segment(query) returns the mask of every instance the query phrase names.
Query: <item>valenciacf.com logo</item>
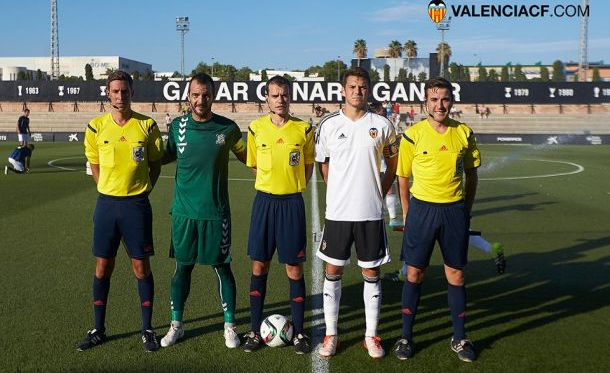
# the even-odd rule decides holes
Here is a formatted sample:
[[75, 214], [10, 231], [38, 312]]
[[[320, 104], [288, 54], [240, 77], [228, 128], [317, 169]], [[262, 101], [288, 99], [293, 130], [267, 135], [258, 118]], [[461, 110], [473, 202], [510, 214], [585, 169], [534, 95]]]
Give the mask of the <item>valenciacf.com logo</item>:
[[447, 11], [447, 8], [445, 4], [442, 0], [431, 0], [428, 6], [428, 14], [430, 18], [431, 18], [433, 22], [437, 23], [441, 22], [445, 15]]

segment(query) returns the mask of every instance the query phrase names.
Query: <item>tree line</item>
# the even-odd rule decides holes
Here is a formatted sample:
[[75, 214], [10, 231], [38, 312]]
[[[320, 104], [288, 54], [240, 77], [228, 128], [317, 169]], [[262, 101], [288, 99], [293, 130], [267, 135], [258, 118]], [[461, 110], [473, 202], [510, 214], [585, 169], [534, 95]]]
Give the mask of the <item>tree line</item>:
[[[452, 53], [451, 47], [447, 42], [437, 44], [436, 50], [437, 62], [446, 69], [440, 74], [453, 81], [506, 82], [547, 81], [566, 82], [563, 63], [557, 59], [552, 66], [552, 71], [539, 63], [535, 64], [540, 66], [540, 78], [528, 79], [521, 64], [514, 65], [510, 62], [500, 67], [500, 71], [486, 68], [479, 63], [477, 78], [472, 80], [467, 66], [453, 62], [449, 63]], [[210, 64], [199, 62], [191, 72], [191, 75], [201, 72], [205, 73], [223, 81], [249, 81], [251, 73], [259, 73], [247, 66], [238, 68], [230, 64], [224, 64], [217, 62]], [[342, 61], [338, 59], [328, 61], [321, 65], [311, 66], [303, 71], [306, 77], [314, 75], [323, 78], [327, 81], [340, 81], [341, 72], [347, 70], [348, 66]], [[397, 39], [388, 43], [387, 52], [388, 58], [401, 58], [404, 54], [407, 60], [407, 66], [410, 66], [410, 59], [418, 57], [418, 46], [414, 40], [407, 40], [403, 45]], [[421, 72], [416, 76], [409, 70], [400, 67], [394, 81], [425, 81], [427, 77], [425, 72]], [[353, 53], [357, 60], [357, 66], [360, 66], [360, 61], [367, 58], [368, 52], [366, 41], [358, 38], [353, 44]], [[85, 76], [60, 76], [59, 81], [95, 81], [91, 65], [87, 63], [84, 67]], [[17, 80], [46, 80], [44, 75], [39, 68], [35, 73], [20, 71], [17, 76]], [[383, 81], [390, 82], [390, 66], [385, 64], [382, 77], [376, 70], [369, 71], [373, 82]], [[130, 72], [134, 80], [154, 80], [154, 73], [148, 69], [142, 74], [137, 71]], [[592, 81], [601, 81], [599, 68], [595, 67], [592, 71]], [[262, 69], [261, 74], [263, 82], [268, 80], [267, 69]], [[179, 72], [175, 71], [170, 78], [183, 78]], [[283, 76], [290, 80], [296, 80], [293, 76], [287, 74]], [[110, 74], [114, 69], [106, 69], [106, 75]], [[169, 80], [166, 76], [161, 80]], [[577, 73], [574, 79], [578, 80]]]

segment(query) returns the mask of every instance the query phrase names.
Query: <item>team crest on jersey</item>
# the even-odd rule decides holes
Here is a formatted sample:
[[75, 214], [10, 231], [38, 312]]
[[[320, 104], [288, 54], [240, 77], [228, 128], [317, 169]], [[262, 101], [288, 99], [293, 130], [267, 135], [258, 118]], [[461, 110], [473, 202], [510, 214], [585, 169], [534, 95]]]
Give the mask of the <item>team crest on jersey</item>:
[[289, 155], [289, 165], [292, 166], [298, 166], [300, 163], [300, 151], [296, 150], [297, 151], [291, 151]]
[[144, 147], [138, 146], [140, 147], [134, 147], [132, 150], [132, 157], [134, 161], [139, 162], [144, 160], [144, 156], [145, 152], [144, 151]]
[[327, 244], [325, 240], [324, 240], [321, 242], [320, 251], [324, 251], [327, 247]]
[[375, 128], [370, 128], [369, 130], [369, 134], [371, 137], [371, 138], [375, 139], [378, 135], [378, 130]]
[[217, 134], [216, 137], [216, 144], [219, 145], [224, 145], [226, 143], [225, 139], [225, 135], [223, 134]]

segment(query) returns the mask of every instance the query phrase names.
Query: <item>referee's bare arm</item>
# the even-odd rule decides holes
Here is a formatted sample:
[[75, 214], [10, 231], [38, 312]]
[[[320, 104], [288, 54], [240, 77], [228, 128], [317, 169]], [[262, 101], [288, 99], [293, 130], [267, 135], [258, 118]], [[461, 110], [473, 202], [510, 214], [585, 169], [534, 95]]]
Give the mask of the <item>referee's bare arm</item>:
[[403, 218], [403, 222], [406, 222], [406, 218], [409, 207], [410, 189], [410, 182], [409, 177], [398, 176], [399, 192], [400, 201], [402, 210]]
[[382, 180], [382, 195], [384, 199], [386, 196], [394, 181], [398, 162], [398, 156], [388, 157], [383, 156], [387, 167]]
[[322, 176], [325, 183], [327, 183], [328, 179], [328, 172], [329, 168], [328, 157], [327, 160], [325, 162], [321, 163], [319, 163], [319, 171]]
[[151, 181], [153, 187], [154, 187], [160, 175], [161, 169], [161, 160], [160, 160], [149, 162], [149, 177]]
[[306, 184], [309, 183], [310, 180], [313, 173], [314, 166], [313, 162], [312, 164], [305, 164], [305, 176]]

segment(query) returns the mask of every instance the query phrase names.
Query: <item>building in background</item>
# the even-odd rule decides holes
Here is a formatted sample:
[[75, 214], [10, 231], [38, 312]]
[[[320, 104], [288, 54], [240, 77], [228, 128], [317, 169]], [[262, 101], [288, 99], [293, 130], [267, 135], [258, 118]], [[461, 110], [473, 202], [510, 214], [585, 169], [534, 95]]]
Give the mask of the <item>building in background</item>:
[[389, 72], [388, 76], [389, 81], [395, 81], [399, 74], [401, 69], [404, 70], [406, 75], [412, 74], [416, 81], [422, 72], [427, 77], [440, 75], [440, 66], [438, 62], [436, 53], [430, 53], [427, 58], [421, 57], [416, 57], [412, 58], [402, 57], [394, 58], [390, 57], [388, 48], [378, 48], [374, 50], [374, 57], [370, 58], [359, 59], [353, 58], [351, 61], [351, 67], [359, 66], [369, 71], [373, 70], [377, 72], [381, 80], [384, 80], [384, 71], [387, 64]]
[[[102, 79], [106, 78], [108, 70], [123, 70], [132, 74], [137, 71], [141, 75], [145, 74], [147, 71], [152, 72], [152, 65], [118, 56], [60, 56], [60, 74], [68, 77], [72, 76], [85, 78], [85, 68], [86, 64], [91, 65], [94, 79]], [[33, 72], [33, 76], [35, 80], [37, 70], [41, 70], [42, 73], [50, 76], [51, 66], [51, 60], [47, 55], [45, 57], [0, 57], [0, 68], [2, 72], [0, 80], [6, 81], [15, 80], [18, 72], [24, 69], [29, 72]]]
[[[312, 74], [306, 77], [304, 71], [278, 70], [273, 70], [269, 69], [265, 71], [268, 78], [270, 78], [277, 75], [282, 76], [288, 76], [292, 77], [296, 81], [324, 81], [324, 77], [320, 77], [316, 74]], [[258, 72], [250, 73], [249, 78], [250, 81], [262, 81], [262, 70], [258, 70]]]

